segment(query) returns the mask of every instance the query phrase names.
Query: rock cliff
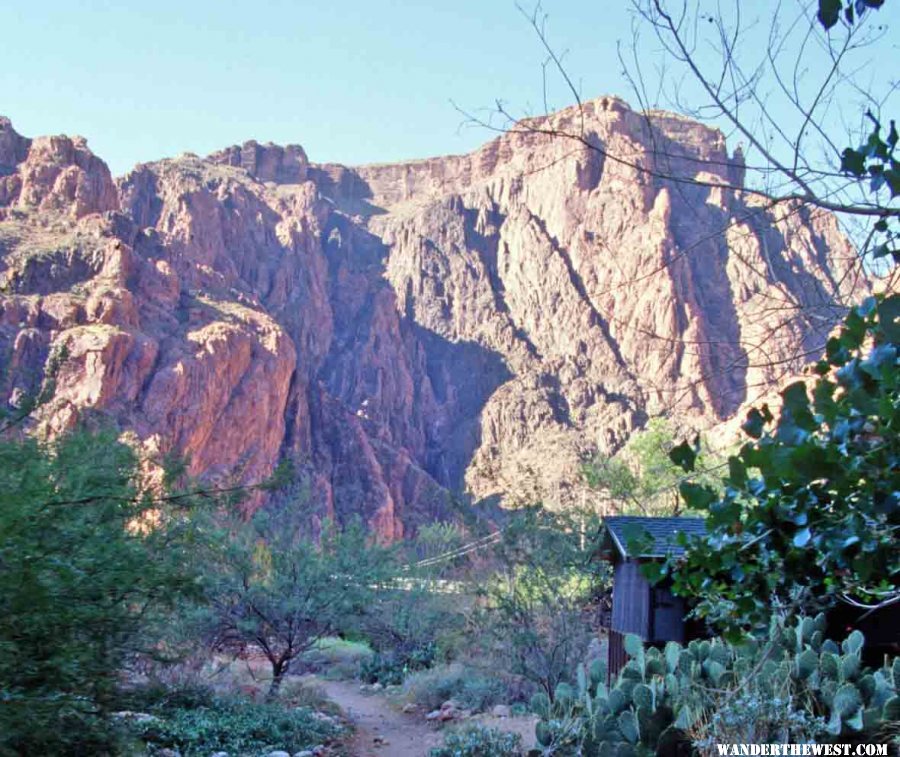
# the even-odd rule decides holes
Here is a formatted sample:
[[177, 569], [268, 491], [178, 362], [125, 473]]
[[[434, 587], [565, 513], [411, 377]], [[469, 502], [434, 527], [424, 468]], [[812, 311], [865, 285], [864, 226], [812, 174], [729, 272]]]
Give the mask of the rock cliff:
[[[305, 469], [310, 518], [360, 516], [385, 539], [398, 538], [421, 522], [447, 516], [450, 492], [467, 490], [478, 499], [505, 494], [567, 499], [581, 453], [615, 448], [654, 414], [669, 413], [698, 428], [727, 419], [756, 392], [799, 368], [866, 283], [850, 275], [855, 255], [832, 216], [798, 206], [769, 208], [750, 193], [708, 186], [742, 180], [743, 164], [727, 154], [722, 134], [672, 114], [655, 113], [650, 120], [614, 98], [603, 98], [515, 129], [468, 155], [358, 168], [311, 163], [302, 147], [244, 143], [202, 159], [192, 155], [141, 165], [117, 181], [79, 137], [22, 138], [0, 118], [0, 399], [12, 410], [44, 388], [46, 399], [28, 422], [36, 430], [59, 432], [87, 413], [103, 413], [153, 460], [171, 453], [187, 456], [190, 472], [207, 480], [258, 482], [286, 457]], [[547, 136], [542, 129], [579, 130], [584, 117], [584, 142]]]

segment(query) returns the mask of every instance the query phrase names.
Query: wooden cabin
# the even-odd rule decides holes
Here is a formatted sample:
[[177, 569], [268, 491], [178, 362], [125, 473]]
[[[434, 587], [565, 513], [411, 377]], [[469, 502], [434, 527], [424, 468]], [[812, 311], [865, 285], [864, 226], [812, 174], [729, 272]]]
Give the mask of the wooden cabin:
[[[613, 680], [627, 661], [624, 645], [624, 636], [628, 633], [636, 634], [650, 645], [662, 645], [669, 641], [685, 642], [704, 634], [695, 624], [686, 620], [687, 609], [683, 599], [675, 596], [664, 582], [653, 587], [641, 573], [641, 565], [648, 561], [661, 561], [667, 557], [683, 554], [684, 550], [675, 540], [679, 533], [702, 536], [706, 534], [704, 522], [701, 518], [612, 516], [604, 519], [601, 532], [600, 557], [610, 561], [613, 566], [612, 610], [605, 623], [608, 634], [608, 676]], [[646, 548], [637, 555], [629, 551], [629, 544], [640, 533], [646, 534]]]

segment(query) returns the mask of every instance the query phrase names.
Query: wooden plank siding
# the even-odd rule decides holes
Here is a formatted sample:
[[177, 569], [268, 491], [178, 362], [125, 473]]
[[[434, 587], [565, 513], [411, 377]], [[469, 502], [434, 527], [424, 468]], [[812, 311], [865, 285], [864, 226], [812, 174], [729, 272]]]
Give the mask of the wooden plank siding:
[[650, 603], [651, 591], [649, 583], [641, 574], [639, 563], [631, 561], [622, 561], [615, 566], [613, 581], [613, 602], [611, 630], [622, 634], [633, 633], [645, 640], [650, 639]]
[[621, 670], [627, 662], [627, 656], [624, 646], [624, 635], [611, 630], [608, 635], [607, 676], [607, 683], [610, 684], [616, 680]]

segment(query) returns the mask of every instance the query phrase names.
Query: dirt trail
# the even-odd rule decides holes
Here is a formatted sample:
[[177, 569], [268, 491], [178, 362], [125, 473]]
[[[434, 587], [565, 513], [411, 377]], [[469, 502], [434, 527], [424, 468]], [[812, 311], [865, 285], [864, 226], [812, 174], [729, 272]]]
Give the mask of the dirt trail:
[[[360, 691], [358, 682], [338, 681], [315, 678], [316, 686], [322, 689], [329, 699], [339, 706], [356, 727], [355, 737], [350, 745], [352, 757], [426, 757], [430, 749], [443, 743], [443, 731], [424, 720], [421, 714], [407, 714], [397, 711], [383, 694], [367, 694]], [[535, 717], [530, 716], [506, 718], [498, 718], [483, 714], [465, 722], [476, 722], [505, 731], [513, 731], [521, 734], [525, 748], [533, 746]]]
[[356, 733], [351, 745], [352, 757], [425, 757], [430, 749], [443, 743], [442, 733], [422, 719], [421, 715], [404, 714], [393, 709], [383, 696], [365, 694], [359, 691], [358, 683], [317, 679], [315, 684], [323, 689], [328, 698], [337, 704], [356, 727]]

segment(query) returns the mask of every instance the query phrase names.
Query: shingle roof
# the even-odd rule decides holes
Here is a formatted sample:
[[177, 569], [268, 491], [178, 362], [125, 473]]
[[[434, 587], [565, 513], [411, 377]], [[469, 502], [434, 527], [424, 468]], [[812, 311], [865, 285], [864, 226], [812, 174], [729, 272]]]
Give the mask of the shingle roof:
[[[684, 548], [676, 542], [677, 533], [685, 533], [689, 536], [704, 536], [706, 532], [704, 520], [700, 518], [673, 517], [610, 516], [603, 519], [603, 526], [622, 558], [661, 558], [669, 555], [676, 556], [684, 554]], [[628, 548], [629, 540], [634, 539], [636, 534], [639, 538], [643, 530], [653, 539], [652, 547], [638, 555], [630, 554]]]

